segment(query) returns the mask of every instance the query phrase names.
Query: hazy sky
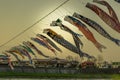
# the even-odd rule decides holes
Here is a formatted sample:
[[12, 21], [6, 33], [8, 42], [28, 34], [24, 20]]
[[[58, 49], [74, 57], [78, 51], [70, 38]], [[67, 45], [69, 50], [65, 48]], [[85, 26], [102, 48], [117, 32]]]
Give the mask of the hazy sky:
[[[47, 14], [58, 6], [63, 2], [66, 0], [0, 0], [0, 34], [1, 38], [0, 41], [0, 45], [1, 45], [9, 40], [24, 30], [30, 26], [35, 22]], [[93, 3], [92, 0], [71, 0], [63, 6], [61, 7], [46, 18], [36, 25], [27, 31], [17, 38], [5, 45], [1, 47], [0, 48], [0, 52], [4, 52], [5, 50], [9, 50], [11, 47], [16, 46], [22, 43], [22, 41], [31, 41], [30, 38], [31, 37], [35, 37], [35, 34], [40, 33], [42, 33], [43, 29], [48, 28], [50, 28], [54, 30], [64, 37], [67, 40], [74, 44], [73, 41], [72, 36], [68, 33], [64, 31], [63, 31], [58, 27], [51, 27], [49, 26], [51, 22], [52, 21], [57, 19], [58, 18], [63, 19], [65, 15], [71, 15], [75, 12], [77, 12], [85, 16], [94, 20], [98, 23], [112, 36], [118, 39], [120, 39], [120, 34], [115, 31], [112, 29], [107, 25], [93, 12], [89, 9], [85, 7], [86, 3], [88, 2]], [[93, 33], [98, 42], [99, 42], [108, 48], [104, 50], [103, 49], [103, 53], [100, 53], [97, 49], [93, 44], [93, 43], [89, 41], [84, 37], [81, 38], [82, 41], [84, 45], [82, 49], [81, 50], [95, 56], [102, 55], [104, 58], [104, 60], [111, 61], [120, 61], [120, 46], [119, 48], [116, 44], [109, 40], [105, 38], [100, 35], [94, 30], [88, 26], [87, 26]], [[61, 58], [65, 58], [66, 56], [71, 55], [75, 57], [78, 57], [78, 55], [64, 48], [58, 44], [56, 43], [63, 51], [63, 53], [59, 53], [59, 51], [57, 56]], [[105, 0], [108, 1], [115, 11], [120, 21], [120, 12], [118, 8], [120, 7], [120, 4], [117, 3], [112, 0]], [[50, 55], [55, 56], [50, 50], [48, 50], [45, 48], [32, 41], [39, 49], [47, 55], [52, 56]], [[76, 27], [72, 25], [67, 22], [64, 21], [62, 22], [74, 31], [79, 33], [82, 34]], [[107, 7], [97, 4], [96, 5], [103, 9], [108, 13]], [[40, 56], [39, 56], [39, 58], [44, 58]], [[47, 36], [46, 34], [43, 35]]]

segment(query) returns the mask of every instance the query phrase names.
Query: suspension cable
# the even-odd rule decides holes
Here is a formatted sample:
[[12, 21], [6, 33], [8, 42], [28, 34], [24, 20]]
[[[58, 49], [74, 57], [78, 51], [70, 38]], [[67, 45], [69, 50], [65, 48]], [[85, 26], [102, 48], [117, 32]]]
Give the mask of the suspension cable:
[[1, 45], [0, 46], [1, 47], [7, 44], [21, 35], [33, 27], [41, 21], [51, 14], [59, 8], [65, 4], [69, 1], [71, 0], [67, 0], [63, 2], [63, 3], [58, 6], [53, 10], [43, 17], [41, 18], [33, 24], [18, 34], [6, 42]]

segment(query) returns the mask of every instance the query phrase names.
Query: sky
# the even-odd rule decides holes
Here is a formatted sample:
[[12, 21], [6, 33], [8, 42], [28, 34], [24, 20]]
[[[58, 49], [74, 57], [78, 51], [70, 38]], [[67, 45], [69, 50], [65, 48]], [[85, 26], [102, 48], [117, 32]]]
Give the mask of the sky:
[[[73, 44], [74, 44], [74, 42], [71, 35], [68, 33], [64, 31], [63, 31], [58, 27], [50, 27], [50, 23], [55, 20], [59, 18], [63, 21], [63, 25], [64, 24], [74, 31], [80, 34], [82, 34], [81, 31], [80, 31], [74, 26], [63, 20], [66, 15], [71, 15], [75, 12], [80, 13], [80, 14], [89, 18], [96, 21], [98, 23], [112, 36], [115, 38], [120, 39], [120, 34], [114, 30], [112, 29], [97, 16], [94, 12], [89, 9], [85, 7], [86, 3], [89, 2], [94, 4], [98, 6], [104, 10], [108, 13], [108, 11], [106, 7], [92, 2], [92, 0], [71, 0], [61, 7], [48, 16], [37, 24], [19, 36], [8, 43], [4, 45], [3, 44], [5, 43], [17, 35], [30, 26], [43, 17], [60, 5], [60, 4], [64, 2], [66, 0], [0, 0], [0, 37], [1, 35], [0, 41], [0, 45], [2, 45], [0, 48], [0, 51], [1, 53], [5, 51], [5, 50], [9, 50], [12, 47], [22, 44], [23, 41], [30, 41], [32, 42], [45, 54], [49, 56], [55, 57], [55, 55], [49, 50], [30, 40], [31, 37], [36, 37], [37, 32], [46, 36], [50, 39], [47, 35], [42, 33], [43, 29], [48, 28], [50, 28], [55, 31], [59, 34], [61, 35], [67, 40]], [[81, 50], [87, 53], [96, 57], [99, 55], [100, 55], [107, 61], [120, 61], [120, 47], [111, 41], [105, 38], [99, 34], [94, 30], [88, 26], [87, 26], [89, 29], [93, 34], [97, 41], [107, 47], [107, 49], [104, 49], [102, 53], [98, 51], [94, 44], [85, 38], [85, 36], [84, 35], [81, 39], [84, 45], [82, 49]], [[80, 57], [75, 53], [74, 53], [58, 44], [56, 42], [54, 43], [62, 49], [63, 53], [57, 52], [57, 57], [61, 58], [65, 58], [70, 55], [76, 58]], [[118, 8], [119, 8], [120, 4], [116, 2], [113, 0], [106, 0], [112, 7], [115, 11], [117, 15], [119, 20], [120, 20], [120, 12]], [[39, 55], [38, 55], [38, 58], [45, 58]], [[14, 56], [13, 59], [14, 61]]]

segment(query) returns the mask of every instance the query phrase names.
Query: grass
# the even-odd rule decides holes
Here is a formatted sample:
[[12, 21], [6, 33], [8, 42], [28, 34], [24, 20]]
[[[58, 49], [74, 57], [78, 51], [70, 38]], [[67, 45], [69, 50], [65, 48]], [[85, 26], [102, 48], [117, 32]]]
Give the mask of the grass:
[[67, 78], [67, 79], [72, 78], [79, 78], [82, 79], [80, 78], [85, 79], [94, 79], [92, 78], [97, 79], [120, 79], [120, 74], [81, 74], [83, 73], [79, 74], [57, 74], [43, 73], [44, 74], [40, 73], [24, 73], [10, 72], [4, 72], [0, 73], [0, 78], [10, 78], [8, 77], [13, 78], [49, 78], [47, 79], [52, 78], [62, 78], [60, 79], [64, 78], [62, 79]]

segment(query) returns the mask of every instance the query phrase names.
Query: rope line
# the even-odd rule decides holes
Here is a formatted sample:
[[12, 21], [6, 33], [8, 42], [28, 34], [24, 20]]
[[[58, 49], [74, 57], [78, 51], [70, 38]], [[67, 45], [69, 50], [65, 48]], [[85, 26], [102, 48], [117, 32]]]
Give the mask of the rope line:
[[65, 4], [69, 1], [71, 0], [67, 0], [65, 1], [53, 10], [43, 17], [41, 18], [33, 24], [18, 34], [6, 42], [1, 45], [0, 46], [1, 47], [7, 44], [21, 35], [33, 27], [38, 23], [44, 19], [55, 11], [59, 8]]

